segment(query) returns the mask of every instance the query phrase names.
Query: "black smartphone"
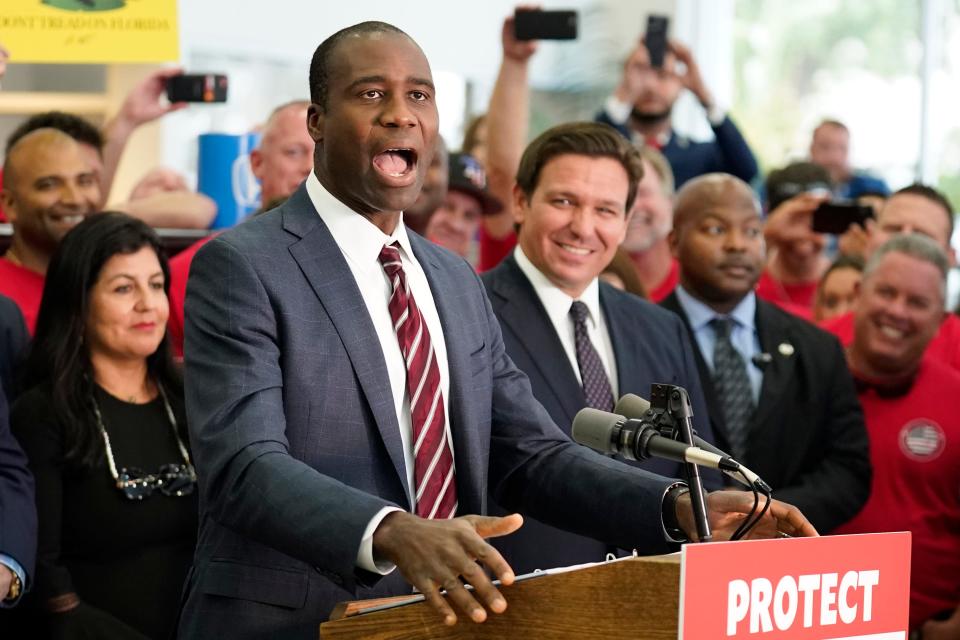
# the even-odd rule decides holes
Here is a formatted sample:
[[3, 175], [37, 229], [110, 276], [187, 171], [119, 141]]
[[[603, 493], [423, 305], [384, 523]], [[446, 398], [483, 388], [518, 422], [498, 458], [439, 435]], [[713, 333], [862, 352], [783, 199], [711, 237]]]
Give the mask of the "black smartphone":
[[220, 103], [227, 101], [228, 76], [220, 74], [182, 74], [168, 79], [166, 83], [166, 92], [168, 100], [172, 103], [185, 102]]
[[650, 61], [651, 66], [657, 68], [663, 67], [665, 56], [668, 50], [668, 38], [669, 16], [652, 14], [647, 17], [647, 23], [644, 38], [644, 43], [649, 53]]
[[870, 206], [844, 202], [824, 202], [814, 211], [812, 225], [813, 231], [820, 233], [842, 234], [853, 224], [864, 226], [866, 220], [874, 217], [874, 211]]
[[576, 11], [570, 10], [557, 10], [553, 11], [516, 9], [514, 17], [514, 31], [516, 40], [569, 40], [576, 39], [578, 34], [578, 15]]

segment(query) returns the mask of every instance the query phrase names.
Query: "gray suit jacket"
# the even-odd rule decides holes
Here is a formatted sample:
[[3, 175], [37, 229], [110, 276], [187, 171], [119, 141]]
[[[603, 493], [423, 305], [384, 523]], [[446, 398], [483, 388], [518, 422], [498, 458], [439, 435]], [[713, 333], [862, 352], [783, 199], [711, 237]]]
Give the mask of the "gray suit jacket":
[[[385, 363], [374, 327], [345, 259], [302, 187], [283, 206], [224, 233], [201, 249], [193, 262], [186, 298], [186, 394], [188, 419], [201, 489], [201, 525], [195, 561], [186, 585], [179, 631], [181, 638], [314, 637], [337, 601], [410, 593], [397, 571], [383, 580], [354, 566], [360, 541], [369, 520], [385, 505], [408, 507], [403, 451]], [[669, 481], [595, 454], [569, 441], [534, 399], [528, 381], [505, 354], [499, 327], [476, 274], [466, 262], [412, 234], [414, 252], [427, 276], [444, 330], [450, 373], [449, 405], [460, 513], [485, 513], [488, 485], [498, 502], [535, 518], [627, 548], [636, 547], [653, 552], [667, 550], [660, 524], [661, 499]]]

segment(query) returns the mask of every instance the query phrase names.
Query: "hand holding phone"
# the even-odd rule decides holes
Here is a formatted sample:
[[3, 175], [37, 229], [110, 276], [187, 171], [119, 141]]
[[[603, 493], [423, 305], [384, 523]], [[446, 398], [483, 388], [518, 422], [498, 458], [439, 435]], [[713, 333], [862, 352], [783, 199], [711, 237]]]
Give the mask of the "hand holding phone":
[[874, 218], [874, 210], [871, 206], [842, 202], [824, 202], [813, 212], [812, 225], [813, 231], [820, 233], [843, 234], [854, 224], [864, 227], [867, 220]]
[[182, 74], [168, 78], [166, 82], [166, 92], [168, 100], [172, 103], [187, 102], [216, 103], [226, 102], [228, 83], [227, 76], [222, 74]]
[[576, 11], [549, 11], [517, 8], [514, 15], [514, 35], [517, 40], [569, 40], [576, 39], [578, 34], [578, 15]]

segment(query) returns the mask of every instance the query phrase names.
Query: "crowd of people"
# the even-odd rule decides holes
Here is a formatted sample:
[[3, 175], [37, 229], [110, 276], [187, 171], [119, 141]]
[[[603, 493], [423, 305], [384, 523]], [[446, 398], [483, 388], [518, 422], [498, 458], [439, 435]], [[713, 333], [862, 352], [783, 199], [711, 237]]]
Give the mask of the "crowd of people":
[[[161, 100], [163, 81], [180, 70], [157, 71], [138, 84], [102, 130], [75, 114], [54, 111], [29, 117], [6, 141], [0, 203], [13, 232], [0, 272], [0, 626], [22, 631], [25, 638], [312, 637], [336, 602], [420, 591], [448, 624], [504, 611], [507, 602], [482, 568], [509, 585], [517, 573], [602, 560], [609, 554], [663, 553], [697, 537], [681, 463], [604, 458], [569, 440], [575, 414], [586, 406], [610, 412], [625, 393], [647, 397], [654, 382], [683, 386], [690, 395], [696, 432], [762, 476], [776, 498], [752, 536], [913, 532], [909, 628], [922, 640], [960, 639], [960, 410], [960, 318], [947, 309], [947, 276], [954, 267], [954, 207], [934, 186], [913, 183], [896, 189], [849, 165], [849, 129], [827, 118], [813, 132], [808, 158], [760, 175], [758, 164], [738, 126], [716, 102], [689, 47], [672, 41], [662, 66], [655, 68], [641, 39], [628, 55], [618, 84], [590, 122], [558, 123], [529, 142], [529, 64], [539, 45], [514, 38], [512, 17], [503, 21], [501, 65], [487, 111], [471, 123], [457, 153], [439, 136], [431, 67], [415, 42], [392, 25], [370, 21], [339, 31], [319, 45], [310, 64], [309, 99], [279, 104], [266, 119], [250, 164], [261, 185], [261, 210], [235, 228], [208, 236], [169, 259], [153, 227], [207, 227], [216, 205], [167, 169], [150, 171], [127, 198], [107, 204], [117, 166], [132, 130], [177, 108]], [[704, 471], [708, 513], [717, 539], [729, 538], [753, 504], [753, 496]], [[874, 216], [834, 236], [813, 230], [819, 205], [837, 200], [870, 206]], [[696, 97], [715, 136], [709, 143], [692, 141], [672, 129], [671, 110], [683, 91]]]

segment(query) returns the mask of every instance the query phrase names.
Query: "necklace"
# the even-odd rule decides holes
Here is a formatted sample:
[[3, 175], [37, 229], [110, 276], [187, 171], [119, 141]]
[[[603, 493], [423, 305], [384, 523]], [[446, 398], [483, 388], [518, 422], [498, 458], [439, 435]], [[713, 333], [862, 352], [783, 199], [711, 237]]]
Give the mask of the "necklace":
[[117, 488], [121, 490], [128, 499], [141, 500], [152, 495], [154, 491], [158, 490], [165, 495], [179, 497], [191, 494], [194, 490], [197, 478], [186, 447], [179, 435], [176, 420], [163, 387], [158, 383], [157, 387], [162, 400], [167, 418], [185, 464], [167, 464], [162, 466], [156, 474], [147, 474], [136, 468], [123, 468], [118, 472], [110, 442], [96, 398], [92, 398], [92, 405], [97, 424], [103, 438], [109, 470]]

